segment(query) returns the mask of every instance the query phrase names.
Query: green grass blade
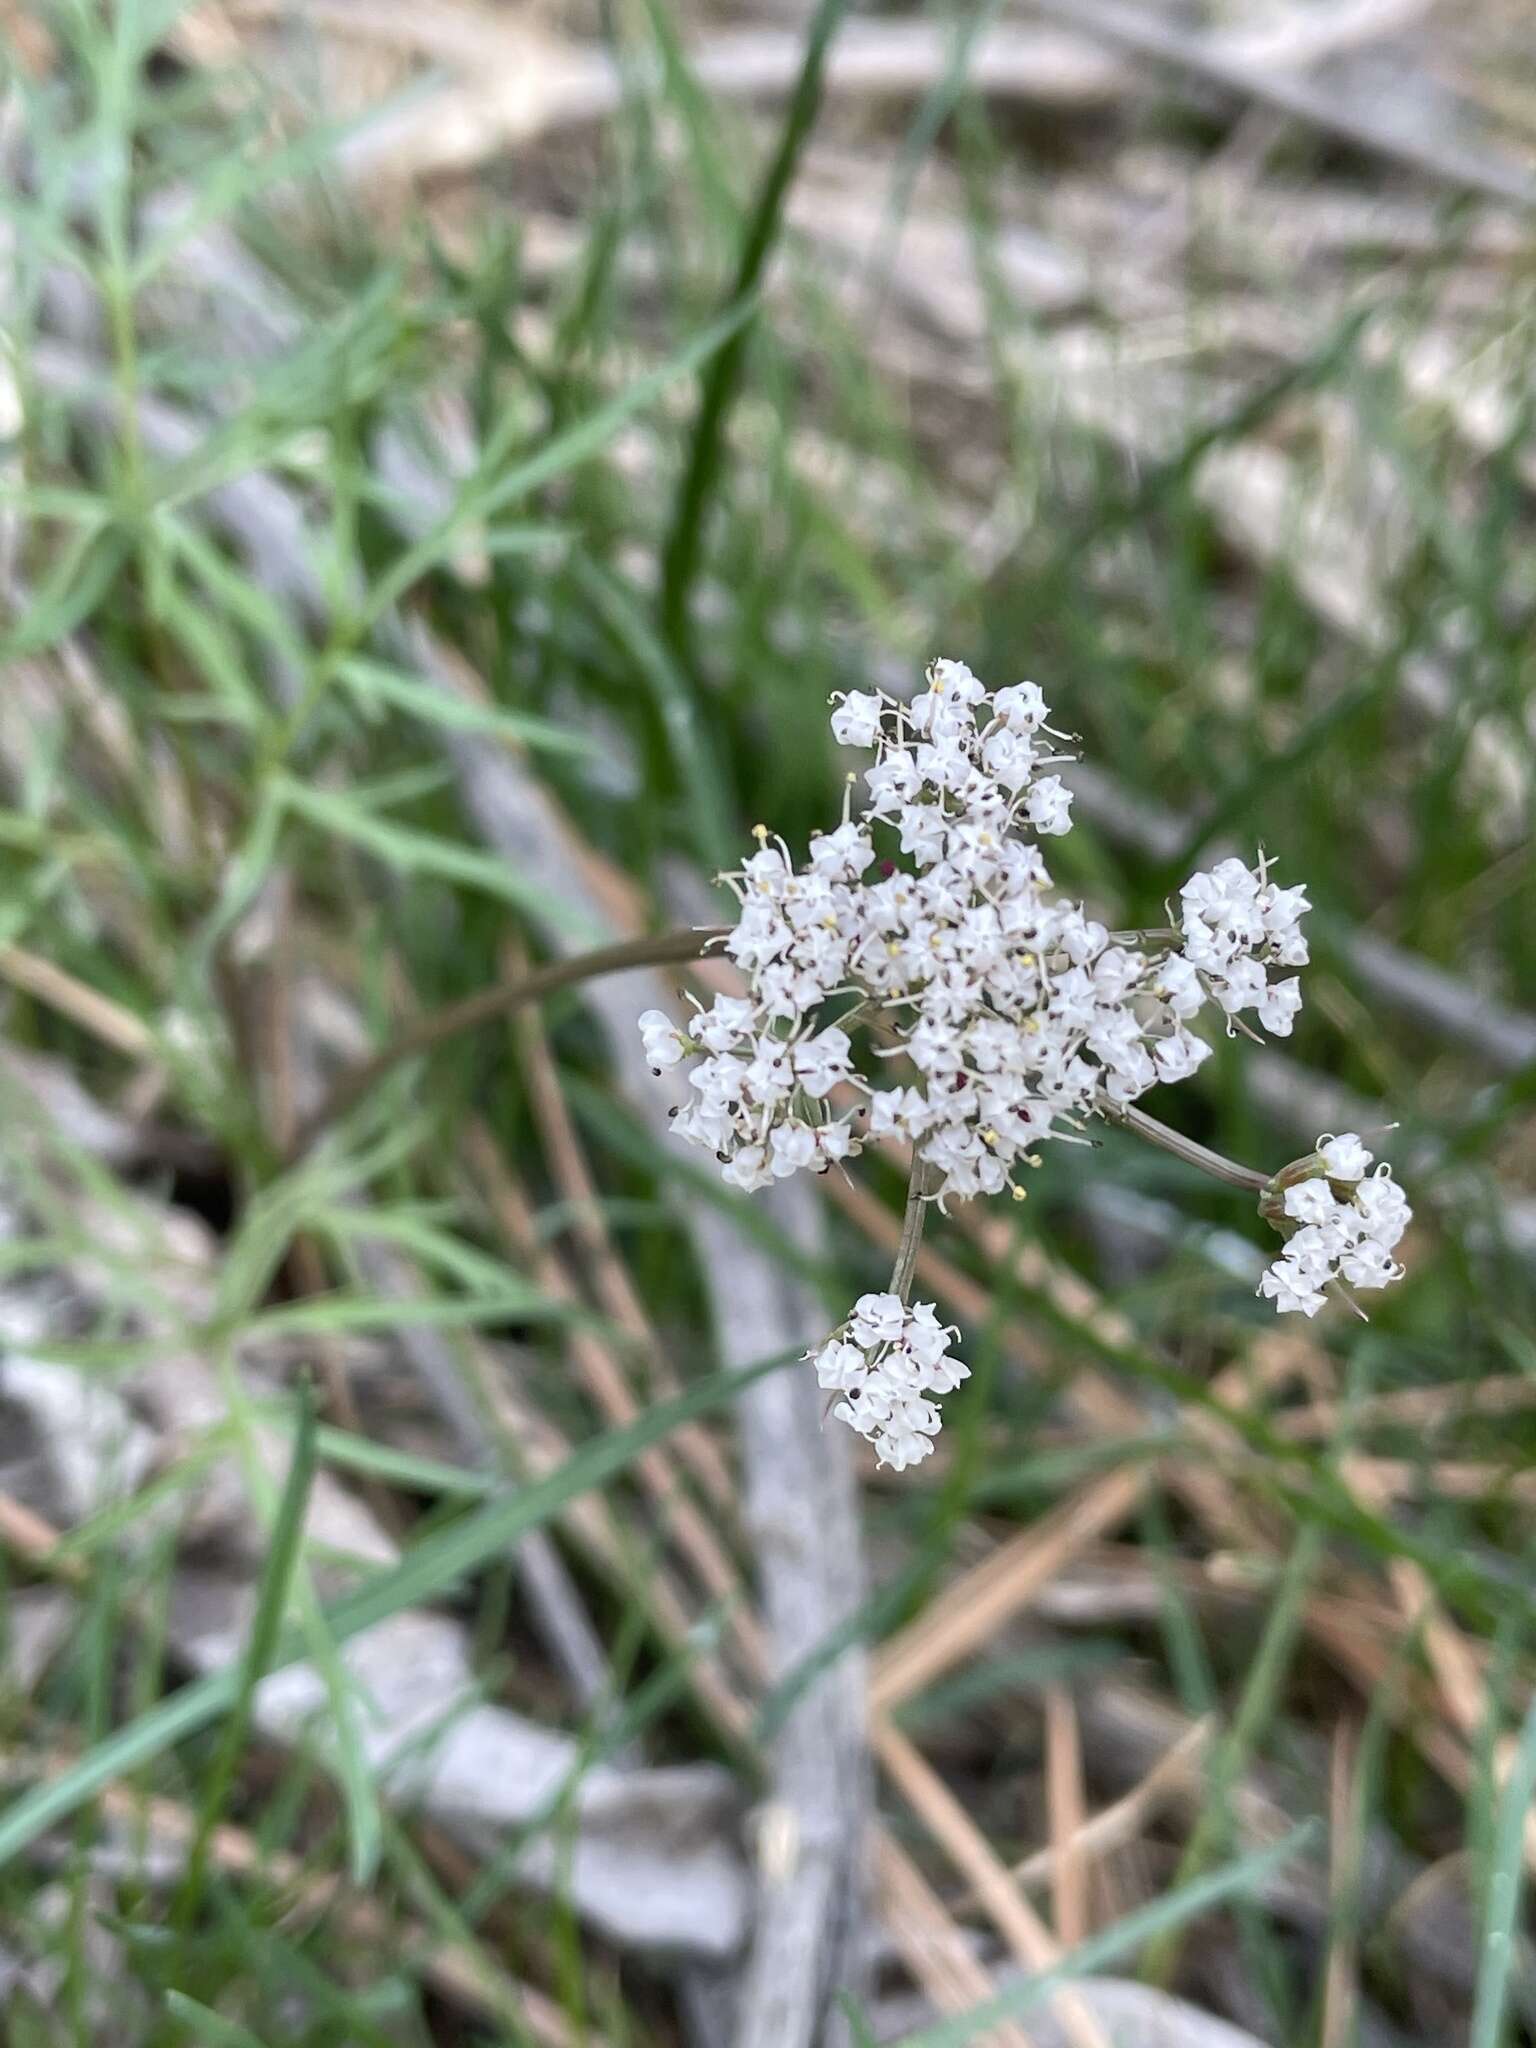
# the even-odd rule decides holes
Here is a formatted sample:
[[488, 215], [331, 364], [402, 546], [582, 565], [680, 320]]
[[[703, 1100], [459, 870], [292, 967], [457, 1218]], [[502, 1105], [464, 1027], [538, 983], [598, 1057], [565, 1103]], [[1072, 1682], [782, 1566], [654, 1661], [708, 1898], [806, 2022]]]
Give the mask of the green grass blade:
[[1316, 1831], [1307, 1823], [1271, 1846], [1237, 1860], [1150, 1903], [1080, 1945], [1059, 1963], [966, 2012], [905, 2037], [893, 2048], [966, 2048], [997, 2023], [1017, 2017], [1047, 1997], [1055, 1988], [1115, 1962], [1170, 1929], [1180, 1927], [1231, 1898], [1251, 1892], [1264, 1877], [1302, 1852]]
[[166, 1993], [166, 2011], [185, 2027], [194, 2041], [209, 2044], [209, 2048], [266, 2048], [259, 2038], [244, 2026], [226, 2018], [181, 1991], [173, 1989]]
[[[729, 1405], [756, 1378], [785, 1366], [800, 1354], [787, 1352], [740, 1371], [713, 1375], [619, 1430], [608, 1432], [573, 1455], [558, 1470], [507, 1498], [494, 1501], [423, 1542], [394, 1565], [325, 1611], [333, 1637], [340, 1643], [409, 1606], [440, 1596], [530, 1530], [542, 1526], [572, 1500], [609, 1479], [682, 1424]], [[0, 1868], [115, 1779], [139, 1769], [234, 1706], [240, 1690], [240, 1667], [231, 1667], [188, 1686], [96, 1745], [66, 1772], [20, 1796], [0, 1817]], [[293, 1634], [280, 1644], [269, 1668], [280, 1668], [304, 1655], [303, 1636]]]
[[660, 613], [664, 637], [681, 656], [688, 652], [690, 595], [698, 567], [705, 511], [721, 465], [724, 435], [732, 405], [741, 384], [750, 329], [744, 316], [755, 302], [764, 269], [778, 237], [787, 192], [818, 112], [826, 56], [848, 0], [821, 0], [809, 29], [801, 68], [779, 140], [747, 224], [727, 307], [738, 323], [705, 372], [696, 422], [663, 556]]
[[1516, 1925], [1524, 1872], [1525, 1829], [1536, 1791], [1536, 1706], [1527, 1711], [1516, 1756], [1499, 1800], [1492, 1866], [1488, 1874], [1484, 1923], [1469, 2048], [1499, 2048], [1516, 1946]]
[[288, 1472], [271, 1532], [246, 1651], [238, 1667], [235, 1690], [205, 1782], [198, 1808], [197, 1824], [173, 1918], [182, 1929], [190, 1928], [202, 1895], [212, 1834], [227, 1805], [251, 1724], [255, 1690], [275, 1657], [302, 1545], [305, 1513], [316, 1469], [316, 1404], [312, 1384], [301, 1382]]
[[380, 577], [365, 609], [365, 621], [377, 622], [432, 565], [453, 548], [459, 528], [470, 518], [483, 519], [592, 458], [636, 415], [673, 383], [728, 346], [754, 310], [755, 299], [735, 300], [726, 312], [655, 369], [638, 378], [604, 406], [549, 441], [534, 454], [498, 476], [482, 470], [468, 481], [456, 505], [414, 546]]

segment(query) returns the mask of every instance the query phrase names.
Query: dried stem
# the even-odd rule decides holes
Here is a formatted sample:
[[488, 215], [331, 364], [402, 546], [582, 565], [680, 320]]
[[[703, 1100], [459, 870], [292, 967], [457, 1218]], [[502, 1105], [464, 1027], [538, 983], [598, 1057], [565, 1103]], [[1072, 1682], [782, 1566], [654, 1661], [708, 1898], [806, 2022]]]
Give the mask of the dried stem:
[[382, 1079], [400, 1065], [481, 1024], [507, 1016], [558, 991], [601, 976], [635, 968], [698, 959], [710, 943], [727, 935], [727, 927], [703, 927], [641, 937], [604, 946], [545, 966], [515, 980], [499, 982], [421, 1017], [378, 1053], [346, 1073], [296, 1135], [286, 1156], [289, 1165], [306, 1155], [323, 1132], [358, 1103]]

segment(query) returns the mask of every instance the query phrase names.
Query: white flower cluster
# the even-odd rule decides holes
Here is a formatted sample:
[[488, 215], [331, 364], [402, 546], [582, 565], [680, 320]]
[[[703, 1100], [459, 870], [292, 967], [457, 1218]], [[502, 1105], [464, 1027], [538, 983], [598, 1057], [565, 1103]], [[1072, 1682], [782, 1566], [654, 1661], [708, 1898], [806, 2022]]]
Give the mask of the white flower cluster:
[[1403, 1270], [1390, 1256], [1404, 1234], [1413, 1212], [1385, 1161], [1368, 1175], [1373, 1156], [1355, 1132], [1319, 1138], [1313, 1169], [1283, 1188], [1283, 1228], [1290, 1229], [1283, 1253], [1263, 1274], [1258, 1292], [1274, 1301], [1278, 1311], [1299, 1311], [1311, 1317], [1323, 1306], [1329, 1284], [1340, 1280], [1362, 1290], [1385, 1287], [1401, 1277]]
[[1254, 871], [1236, 858], [1222, 860], [1212, 872], [1195, 874], [1181, 889], [1183, 956], [1229, 1018], [1244, 1010], [1254, 1010], [1262, 1027], [1278, 1035], [1288, 1035], [1303, 1001], [1298, 977], [1269, 981], [1266, 967], [1305, 965], [1309, 949], [1299, 930], [1300, 917], [1311, 907], [1302, 886], [1282, 890], [1267, 880], [1267, 863], [1262, 856]]
[[[640, 1019], [649, 1058], [658, 1068], [701, 1053], [676, 1129], [719, 1156], [727, 1182], [748, 1191], [808, 1167], [819, 1170], [858, 1151], [865, 1136], [902, 1136], [931, 1171], [938, 1199], [998, 1192], [1041, 1140], [1066, 1134], [1100, 1105], [1128, 1105], [1155, 1084], [1189, 1076], [1211, 1051], [1187, 1022], [1211, 997], [1231, 1016], [1251, 1008], [1271, 1030], [1288, 1031], [1300, 997], [1295, 979], [1271, 983], [1266, 969], [1306, 959], [1297, 924], [1307, 898], [1232, 860], [1184, 885], [1182, 932], [1120, 943], [1080, 905], [1058, 895], [1034, 840], [1069, 831], [1070, 794], [1054, 769], [1073, 757], [1060, 751], [1038, 686], [1028, 681], [989, 693], [963, 663], [939, 660], [909, 706], [879, 694], [846, 694], [831, 721], [839, 742], [875, 748], [863, 811], [813, 841], [803, 868], [759, 827], [759, 848], [728, 881], [742, 906], [724, 948], [747, 978], [749, 997], [721, 997], [683, 1031], [657, 1010]], [[909, 1075], [872, 1087], [854, 1069], [850, 1031], [863, 1024], [875, 1039], [877, 1059], [904, 1058]], [[839, 1082], [867, 1100], [867, 1129], [857, 1122], [860, 1105], [829, 1106]], [[844, 1005], [835, 1023], [823, 1015], [832, 1000]]]
[[933, 1304], [906, 1305], [896, 1293], [866, 1294], [859, 1299], [847, 1324], [822, 1349], [814, 1361], [820, 1386], [841, 1397], [832, 1412], [871, 1442], [879, 1462], [899, 1471], [929, 1455], [941, 1422], [938, 1408], [926, 1395], [949, 1392], [970, 1374], [964, 1364], [948, 1355], [954, 1331], [939, 1324]]
[[[1266, 863], [1227, 859], [1183, 884], [1177, 929], [1116, 935], [1055, 889], [1037, 842], [1070, 830], [1070, 792], [1055, 770], [1068, 761], [1038, 685], [1026, 681], [991, 692], [961, 662], [937, 660], [911, 703], [857, 691], [834, 699], [832, 730], [840, 744], [873, 749], [862, 807], [813, 840], [803, 866], [760, 825], [757, 851], [724, 880], [740, 900], [739, 918], [723, 943], [749, 992], [717, 999], [682, 1028], [657, 1009], [639, 1019], [647, 1056], [658, 1070], [691, 1059], [689, 1100], [673, 1114], [678, 1132], [717, 1154], [726, 1181], [744, 1191], [849, 1158], [870, 1138], [897, 1137], [910, 1144], [921, 1192], [941, 1202], [1009, 1189], [1042, 1140], [1076, 1135], [1089, 1114], [1126, 1108], [1157, 1083], [1188, 1077], [1211, 1053], [1189, 1022], [1209, 1002], [1228, 1027], [1288, 1034], [1302, 999], [1299, 980], [1283, 971], [1306, 963], [1304, 889], [1276, 887]], [[908, 1311], [898, 1293], [868, 1297], [816, 1361], [823, 1384], [844, 1395], [836, 1412], [874, 1441], [884, 1462], [903, 1466], [925, 1455], [939, 1415], [927, 1397], [965, 1376], [930, 1308]], [[1282, 1308], [1315, 1309], [1327, 1280], [1341, 1275], [1369, 1287], [1395, 1277], [1388, 1254], [1408, 1216], [1389, 1178], [1348, 1181], [1335, 1164], [1311, 1192], [1287, 1187], [1281, 1227], [1299, 1225], [1262, 1289]], [[863, 1073], [854, 1063], [855, 1032], [870, 1045]]]

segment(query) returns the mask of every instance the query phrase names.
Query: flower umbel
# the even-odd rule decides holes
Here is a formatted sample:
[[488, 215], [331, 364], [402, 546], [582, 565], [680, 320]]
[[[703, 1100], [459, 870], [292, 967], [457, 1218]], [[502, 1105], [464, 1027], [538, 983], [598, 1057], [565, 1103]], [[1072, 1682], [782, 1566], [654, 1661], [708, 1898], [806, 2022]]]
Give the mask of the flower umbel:
[[1275, 1193], [1263, 1206], [1286, 1236], [1285, 1250], [1262, 1276], [1258, 1293], [1275, 1301], [1277, 1309], [1313, 1315], [1324, 1305], [1329, 1285], [1341, 1282], [1354, 1289], [1378, 1289], [1402, 1277], [1403, 1268], [1390, 1257], [1405, 1232], [1413, 1211], [1385, 1161], [1368, 1174], [1373, 1157], [1356, 1133], [1320, 1136], [1313, 1154], [1276, 1176]]
[[[851, 1158], [871, 1136], [900, 1138], [912, 1147], [917, 1228], [923, 1203], [1022, 1189], [1014, 1177], [1050, 1139], [1081, 1140], [1086, 1118], [1103, 1113], [1165, 1143], [1179, 1141], [1132, 1107], [1152, 1086], [1189, 1077], [1212, 1051], [1190, 1022], [1209, 1007], [1230, 1031], [1289, 1033], [1301, 1001], [1306, 891], [1272, 882], [1269, 862], [1226, 859], [1182, 885], [1176, 928], [1115, 934], [1054, 885], [1039, 842], [1069, 831], [1071, 793], [1055, 770], [1073, 759], [1032, 681], [989, 691], [962, 662], [935, 660], [912, 702], [856, 691], [835, 698], [831, 730], [842, 745], [873, 749], [861, 805], [812, 841], [803, 865], [763, 825], [742, 868], [721, 878], [739, 898], [738, 921], [722, 943], [746, 981], [747, 996], [720, 996], [681, 1033], [658, 1011], [640, 1020], [648, 1055], [658, 1068], [699, 1053], [674, 1128], [718, 1156], [725, 1180], [744, 1191]], [[896, 1396], [912, 1328], [909, 1256], [891, 1296], [867, 1296], [817, 1365], [847, 1397], [836, 1408], [895, 1466], [924, 1456], [938, 1417], [918, 1381]], [[1264, 1286], [1279, 1307], [1313, 1310], [1326, 1282], [1340, 1274], [1366, 1287], [1396, 1276], [1383, 1241], [1330, 1218], [1325, 1230], [1336, 1264], [1325, 1276], [1320, 1253], [1294, 1238]], [[877, 1338], [866, 1304], [892, 1302], [905, 1320]], [[1264, 1177], [1228, 1163], [1224, 1177], [1259, 1191]], [[1327, 1170], [1346, 1186], [1354, 1155], [1338, 1154]], [[1284, 1227], [1325, 1228], [1284, 1211]], [[854, 1062], [859, 1038], [868, 1046], [865, 1073]]]
[[832, 1411], [871, 1442], [879, 1462], [899, 1471], [929, 1455], [941, 1422], [938, 1409], [925, 1395], [949, 1392], [970, 1374], [964, 1364], [948, 1355], [954, 1331], [939, 1324], [933, 1304], [907, 1305], [897, 1293], [862, 1295], [849, 1320], [815, 1358], [818, 1383], [840, 1398]]

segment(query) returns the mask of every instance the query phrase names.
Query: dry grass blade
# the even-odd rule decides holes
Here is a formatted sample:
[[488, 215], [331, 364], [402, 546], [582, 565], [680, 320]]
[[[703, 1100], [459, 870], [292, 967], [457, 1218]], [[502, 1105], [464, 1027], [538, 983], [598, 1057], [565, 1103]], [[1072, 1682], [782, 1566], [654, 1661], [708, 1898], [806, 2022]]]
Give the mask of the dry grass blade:
[[[1030, 1970], [1046, 1970], [1060, 1960], [1061, 1950], [979, 1828], [909, 1739], [887, 1720], [877, 1716], [872, 1728], [872, 1745], [882, 1766], [917, 1816], [965, 1880], [1018, 1961]], [[1063, 1988], [1050, 2001], [1075, 2048], [1111, 2048], [1106, 2033], [1075, 1992]]]
[[1117, 1470], [1095, 1481], [995, 1551], [991, 1557], [949, 1585], [944, 1598], [887, 1641], [877, 1659], [871, 1685], [871, 1704], [878, 1713], [900, 1704], [975, 1651], [1030, 1602], [1039, 1589], [1091, 1542], [1127, 1518], [1141, 1497], [1145, 1476], [1138, 1470]]
[[[605, 1314], [624, 1335], [647, 1370], [652, 1396], [661, 1398], [676, 1394], [681, 1386], [607, 1228], [597, 1186], [564, 1096], [540, 1014], [531, 1008], [518, 1015], [515, 1028], [532, 1105], [552, 1175], [562, 1197], [570, 1205], [572, 1233], [588, 1261], [597, 1298]], [[713, 1437], [699, 1424], [679, 1430], [673, 1440], [679, 1457], [685, 1461], [728, 1526], [737, 1518], [737, 1489], [728, 1464]], [[526, 973], [526, 959], [516, 947], [507, 954], [509, 980]]]
[[1330, 1887], [1333, 1926], [1324, 1981], [1318, 2048], [1346, 2048], [1356, 2035], [1359, 2008], [1358, 1945], [1355, 1931], [1361, 1848], [1356, 1793], [1359, 1733], [1355, 1723], [1340, 1719], [1330, 1747], [1329, 1805]]
[[[913, 1976], [940, 2012], [958, 2013], [983, 2002], [996, 1991], [990, 1978], [977, 1962], [969, 1939], [952, 1919], [914, 1862], [886, 1831], [876, 1835], [874, 1860], [879, 1909]], [[1017, 2021], [994, 2028], [978, 2043], [978, 2048], [1031, 2048], [1029, 2037]]]
[[1196, 1781], [1199, 1762], [1215, 1734], [1215, 1718], [1207, 1716], [1194, 1722], [1178, 1736], [1132, 1789], [1110, 1805], [1083, 1819], [1068, 1841], [1039, 1849], [1013, 1867], [1013, 1875], [1019, 1884], [1033, 1888], [1052, 1883], [1063, 1857], [1069, 1854], [1086, 1866], [1135, 1841], [1171, 1798], [1185, 1791]]
[[50, 961], [12, 944], [0, 945], [0, 975], [14, 987], [54, 1009], [107, 1046], [132, 1058], [148, 1058], [154, 1051], [154, 1036], [137, 1016]]
[[1070, 1691], [1063, 1685], [1050, 1685], [1044, 1695], [1047, 1812], [1050, 1834], [1052, 1910], [1057, 1940], [1070, 1949], [1086, 1939], [1090, 1931], [1088, 1866], [1081, 1848], [1086, 1822], [1082, 1748], [1076, 1710]]
[[[749, 1672], [760, 1679], [768, 1668], [766, 1639], [747, 1602], [740, 1574], [695, 1503], [689, 1497], [667, 1451], [658, 1446], [637, 1460], [637, 1471], [667, 1527], [711, 1598], [726, 1603], [726, 1626]], [[557, 1252], [539, 1240], [532, 1211], [516, 1179], [484, 1127], [474, 1123], [464, 1135], [464, 1157], [475, 1188], [515, 1257], [525, 1263], [549, 1298], [579, 1306], [580, 1297]], [[612, 1422], [633, 1421], [641, 1412], [640, 1404], [608, 1346], [591, 1328], [576, 1323], [569, 1334], [570, 1355], [601, 1411]]]

